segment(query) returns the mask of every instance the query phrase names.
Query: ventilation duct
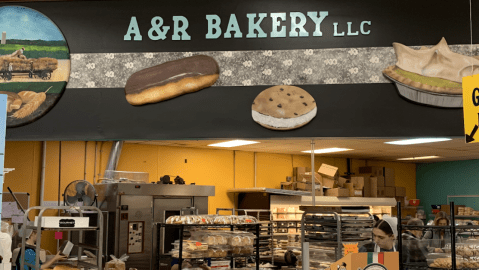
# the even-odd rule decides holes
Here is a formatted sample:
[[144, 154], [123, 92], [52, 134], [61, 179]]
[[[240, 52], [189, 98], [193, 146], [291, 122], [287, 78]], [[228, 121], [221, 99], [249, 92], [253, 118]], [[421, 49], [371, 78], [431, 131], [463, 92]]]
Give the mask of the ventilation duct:
[[113, 174], [114, 172], [117, 168], [121, 152], [123, 144], [123, 141], [114, 141], [111, 149], [106, 169], [104, 174], [104, 178], [107, 179], [111, 179], [113, 178]]

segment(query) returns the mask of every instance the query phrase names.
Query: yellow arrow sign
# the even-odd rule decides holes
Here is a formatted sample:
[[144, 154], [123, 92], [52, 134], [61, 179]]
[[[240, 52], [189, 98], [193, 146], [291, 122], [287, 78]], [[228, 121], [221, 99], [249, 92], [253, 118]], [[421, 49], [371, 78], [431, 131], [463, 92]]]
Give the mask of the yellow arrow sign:
[[476, 133], [478, 129], [479, 123], [479, 75], [463, 77], [462, 85], [463, 89], [463, 103], [464, 117], [465, 137], [466, 143], [474, 143], [479, 142], [479, 136], [475, 138]]

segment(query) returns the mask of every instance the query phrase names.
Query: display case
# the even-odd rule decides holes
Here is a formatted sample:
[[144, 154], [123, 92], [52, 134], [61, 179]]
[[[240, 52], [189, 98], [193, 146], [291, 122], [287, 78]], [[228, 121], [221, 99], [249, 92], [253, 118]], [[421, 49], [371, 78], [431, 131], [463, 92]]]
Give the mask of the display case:
[[[398, 231], [403, 232], [422, 231], [423, 235], [426, 231], [430, 231], [437, 235], [442, 233], [444, 236], [443, 240], [439, 240], [437, 236], [432, 239], [424, 239], [404, 240], [402, 236], [398, 240], [399, 244], [400, 261], [400, 269], [474, 269], [479, 269], [479, 226], [479, 222], [471, 222], [474, 220], [479, 221], [479, 216], [466, 216], [470, 220], [465, 223], [457, 220], [458, 217], [464, 218], [464, 216], [455, 216], [453, 210], [449, 217], [450, 223], [448, 226], [417, 226], [398, 224]], [[409, 254], [417, 254], [424, 249], [424, 257], [420, 260], [410, 261]], [[454, 209], [454, 202], [450, 202], [450, 209]], [[398, 203], [398, 209], [400, 209], [400, 203]], [[440, 252], [436, 252], [438, 248]]]
[[331, 263], [340, 260], [343, 256], [343, 245], [350, 242], [359, 243], [372, 240], [372, 231], [374, 219], [369, 212], [369, 207], [332, 207], [310, 206], [302, 206], [300, 209], [304, 211], [301, 222], [301, 232], [302, 254], [301, 266], [303, 270], [316, 269], [325, 269], [329, 267]]
[[[178, 235], [178, 240], [173, 243], [174, 251], [168, 250], [158, 251], [156, 260], [158, 264], [155, 269], [163, 269], [175, 258], [178, 262], [178, 269], [183, 269], [183, 260], [187, 260], [193, 264], [201, 264], [208, 260], [213, 263], [212, 259], [219, 260], [228, 260], [233, 267], [236, 259], [243, 258], [250, 258], [254, 260], [256, 266], [256, 270], [259, 270], [260, 260], [260, 229], [261, 223], [237, 224], [175, 224], [157, 223], [156, 227], [158, 231], [163, 228], [168, 229], [173, 229]], [[185, 241], [188, 237], [192, 237], [198, 231], [208, 232], [216, 235], [227, 234], [234, 235], [234, 237], [229, 237], [226, 246], [223, 242], [213, 248], [208, 245], [209, 239], [204, 242], [193, 241], [190, 249], [190, 245], [185, 245]], [[231, 239], [237, 236], [247, 236], [243, 233], [254, 232], [254, 238], [252, 248], [249, 247], [250, 242], [244, 245], [244, 240], [236, 241]], [[157, 244], [163, 246], [166, 244], [164, 238], [161, 238], [161, 234], [157, 232]], [[222, 247], [225, 248], [219, 253], [215, 253], [214, 249], [218, 249]], [[215, 239], [222, 239], [221, 235], [220, 237]], [[207, 246], [203, 249], [201, 246]]]
[[[101, 210], [95, 207], [91, 206], [72, 207], [68, 206], [44, 207], [37, 206], [26, 209], [23, 219], [23, 224], [28, 224], [28, 216], [31, 211], [36, 210], [40, 211], [35, 226], [27, 225], [26, 229], [36, 230], [37, 234], [37, 243], [35, 249], [36, 254], [40, 254], [41, 232], [45, 230], [55, 231], [78, 232], [79, 238], [84, 240], [83, 233], [86, 231], [93, 231], [97, 233], [96, 241], [96, 245], [92, 245], [81, 242], [74, 242], [73, 244], [78, 247], [77, 252], [77, 259], [73, 261], [69, 260], [61, 262], [63, 264], [69, 264], [77, 268], [88, 269], [103, 269], [102, 262], [103, 257], [102, 253], [103, 247], [103, 241], [98, 239], [103, 239], [103, 216]], [[79, 217], [83, 217], [86, 212], [90, 214], [95, 213], [97, 216], [95, 226], [90, 225], [82, 227], [70, 227], [72, 224], [58, 227], [54, 227], [50, 226], [46, 227], [42, 226], [45, 210], [69, 211], [73, 211], [77, 213]], [[33, 269], [40, 269], [40, 256], [36, 256], [35, 266], [25, 262], [24, 256], [25, 252], [26, 242], [25, 233], [22, 236], [22, 242], [20, 264], [20, 269], [24, 269], [25, 265]], [[96, 252], [96, 263], [91, 263], [91, 259], [83, 259], [82, 254], [84, 249], [92, 250]], [[60, 216], [68, 222], [72, 220], [67, 216]]]

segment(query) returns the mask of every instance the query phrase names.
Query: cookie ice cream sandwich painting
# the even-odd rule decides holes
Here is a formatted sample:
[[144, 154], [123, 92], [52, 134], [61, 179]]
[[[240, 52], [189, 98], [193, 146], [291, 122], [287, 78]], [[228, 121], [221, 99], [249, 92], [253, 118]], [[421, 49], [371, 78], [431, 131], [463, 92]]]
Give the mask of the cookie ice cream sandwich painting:
[[254, 121], [266, 128], [274, 130], [290, 130], [299, 128], [307, 124], [316, 116], [317, 110], [316, 103], [313, 97], [306, 91], [298, 87], [286, 85], [281, 85], [279, 86], [274, 86], [263, 91], [256, 97], [252, 105], [252, 116]]
[[61, 32], [55, 24], [44, 15], [32, 9], [19, 6], [5, 6], [0, 8], [0, 30], [1, 34], [0, 57], [0, 94], [7, 94], [7, 128], [28, 124], [42, 117], [54, 106], [61, 96], [69, 79], [70, 71], [70, 56], [68, 46]]
[[395, 66], [390, 66], [383, 71], [384, 75], [395, 83], [400, 94], [406, 98], [415, 102], [438, 107], [459, 108], [463, 107], [462, 86], [462, 77], [468, 76], [479, 73], [479, 60], [474, 57], [467, 56], [452, 52], [448, 46], [447, 41], [443, 38], [438, 44], [430, 48], [422, 48], [417, 50], [395, 42], [393, 46], [396, 55], [397, 61]]

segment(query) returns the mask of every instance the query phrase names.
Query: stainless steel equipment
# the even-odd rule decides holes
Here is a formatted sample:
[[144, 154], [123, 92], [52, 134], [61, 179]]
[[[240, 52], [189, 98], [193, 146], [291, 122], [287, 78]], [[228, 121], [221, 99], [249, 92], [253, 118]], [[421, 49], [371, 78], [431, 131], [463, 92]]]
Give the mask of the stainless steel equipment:
[[171, 248], [170, 243], [177, 239], [178, 233], [162, 231], [166, 247], [157, 247], [153, 239], [157, 239], [156, 230], [152, 224], [158, 222], [164, 222], [169, 216], [180, 215], [182, 209], [191, 207], [195, 207], [199, 214], [208, 214], [208, 196], [215, 196], [215, 186], [179, 185], [167, 185], [147, 183], [110, 183], [106, 184], [96, 184], [95, 188], [98, 194], [98, 206], [105, 214], [105, 248], [104, 253], [108, 262], [111, 254], [118, 258], [125, 253], [129, 256], [125, 269], [134, 268], [141, 270], [155, 269], [157, 264], [155, 260], [158, 248], [164, 249], [167, 253]]

